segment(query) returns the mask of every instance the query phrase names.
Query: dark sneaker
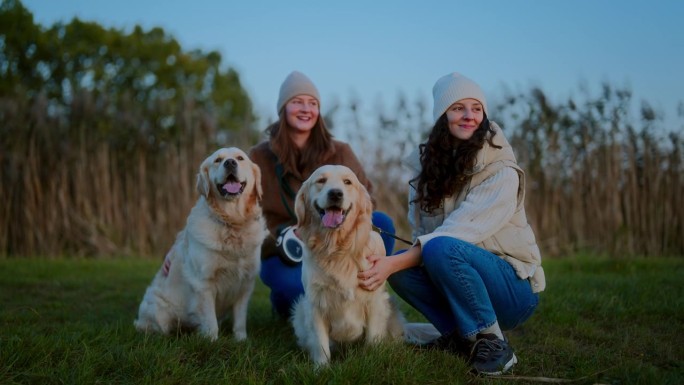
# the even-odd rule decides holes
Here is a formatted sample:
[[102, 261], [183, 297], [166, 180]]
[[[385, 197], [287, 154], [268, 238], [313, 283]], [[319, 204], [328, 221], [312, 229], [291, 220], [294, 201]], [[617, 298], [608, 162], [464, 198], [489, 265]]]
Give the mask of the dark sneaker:
[[478, 374], [495, 375], [499, 375], [504, 373], [517, 363], [517, 359], [512, 348], [509, 345], [507, 341], [499, 339], [495, 334], [478, 334], [470, 355], [470, 361], [474, 369]]
[[464, 358], [468, 359], [473, 342], [459, 336], [458, 333], [454, 331], [443, 335], [432, 341], [422, 344], [415, 345], [419, 350], [443, 350]]

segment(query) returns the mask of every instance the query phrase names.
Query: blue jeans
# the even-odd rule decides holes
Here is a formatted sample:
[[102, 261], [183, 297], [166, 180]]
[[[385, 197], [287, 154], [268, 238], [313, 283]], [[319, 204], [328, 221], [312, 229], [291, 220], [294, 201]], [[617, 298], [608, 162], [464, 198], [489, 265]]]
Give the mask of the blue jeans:
[[[290, 316], [293, 303], [298, 298], [305, 292], [301, 280], [301, 272], [302, 268], [301, 263], [293, 266], [287, 265], [277, 256], [270, 256], [267, 258], [263, 259], [260, 274], [261, 280], [271, 289], [270, 298], [273, 307], [280, 316], [286, 318]], [[373, 212], [372, 219], [372, 223], [383, 231], [391, 234], [395, 233], [394, 223], [390, 217], [382, 212]], [[394, 248], [394, 238], [388, 235], [381, 233], [385, 248], [390, 255]]]
[[501, 258], [484, 249], [452, 237], [436, 237], [422, 247], [422, 265], [397, 272], [388, 278], [388, 282], [397, 294], [426, 317], [443, 335], [456, 330], [463, 338], [473, 336], [498, 321], [501, 330], [510, 330], [527, 320], [535, 310], [539, 300], [538, 294], [533, 293], [529, 281], [518, 278], [512, 266]]

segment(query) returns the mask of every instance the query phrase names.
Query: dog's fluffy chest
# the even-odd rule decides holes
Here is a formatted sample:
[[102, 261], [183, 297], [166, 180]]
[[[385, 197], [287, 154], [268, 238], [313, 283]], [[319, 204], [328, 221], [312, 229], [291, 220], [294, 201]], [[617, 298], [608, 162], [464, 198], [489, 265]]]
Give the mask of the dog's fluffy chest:
[[305, 292], [310, 295], [311, 299], [325, 308], [330, 308], [329, 304], [343, 304], [347, 302], [353, 302], [357, 304], [365, 300], [370, 297], [370, 293], [359, 288], [357, 275], [359, 271], [356, 265], [350, 260], [345, 261], [326, 266], [321, 266], [311, 261], [305, 259], [302, 272], [306, 285]]
[[202, 210], [198, 210], [196, 218], [192, 212], [188, 221], [194, 221], [196, 226], [187, 226], [182, 247], [186, 248], [185, 253], [194, 255], [188, 262], [193, 265], [187, 267], [195, 272], [187, 280], [196, 281], [198, 285], [203, 281], [213, 282], [218, 292], [231, 292], [239, 289], [237, 283], [248, 281], [257, 274], [260, 266], [260, 247], [267, 233], [264, 219], [260, 216], [243, 222], [239, 228], [234, 225], [222, 223], [209, 216], [200, 214]]
[[266, 226], [264, 218], [261, 215], [248, 218], [238, 224], [226, 223], [220, 221], [211, 215], [206, 215], [200, 211], [193, 219], [195, 212], [191, 213], [192, 220], [198, 222], [198, 226], [193, 226], [189, 237], [209, 249], [227, 255], [243, 255], [246, 253], [250, 253], [260, 247], [267, 234]]
[[369, 315], [374, 311], [378, 311], [377, 306], [387, 306], [388, 296], [385, 291], [367, 291], [359, 288], [355, 269], [353, 274], [342, 276], [338, 274], [332, 275], [326, 274], [321, 271], [311, 271], [307, 273], [305, 264], [303, 273], [307, 274], [308, 280], [305, 290], [306, 296], [313, 309], [317, 311], [329, 327], [328, 331], [331, 339], [340, 342], [349, 342], [357, 340], [362, 336], [368, 326]]

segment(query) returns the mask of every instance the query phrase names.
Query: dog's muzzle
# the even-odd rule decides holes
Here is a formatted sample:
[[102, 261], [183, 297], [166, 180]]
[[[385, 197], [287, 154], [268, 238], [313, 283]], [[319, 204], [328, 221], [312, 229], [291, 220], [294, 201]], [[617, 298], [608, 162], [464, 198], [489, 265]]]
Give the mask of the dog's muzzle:
[[326, 208], [322, 208], [316, 204], [314, 205], [320, 216], [323, 227], [331, 229], [338, 228], [344, 221], [350, 209], [344, 210], [341, 206], [344, 200], [344, 194], [342, 190], [338, 189], [333, 189], [327, 192]]
[[223, 197], [229, 197], [236, 196], [240, 194], [245, 190], [246, 182], [240, 182], [237, 175], [238, 171], [238, 165], [236, 160], [229, 158], [224, 161], [223, 166], [226, 170], [227, 176], [225, 180], [221, 183], [217, 184], [217, 188]]
[[229, 174], [236, 173], [238, 164], [236, 160], [231, 158], [227, 158], [223, 163], [223, 166], [227, 171]]

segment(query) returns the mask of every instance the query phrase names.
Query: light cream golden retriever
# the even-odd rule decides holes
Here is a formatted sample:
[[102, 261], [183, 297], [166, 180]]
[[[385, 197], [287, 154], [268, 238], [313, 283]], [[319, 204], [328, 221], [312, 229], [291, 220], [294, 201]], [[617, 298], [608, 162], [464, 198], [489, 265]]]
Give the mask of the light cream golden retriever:
[[358, 272], [370, 267], [366, 257], [372, 254], [385, 255], [384, 245], [379, 234], [371, 230], [372, 201], [365, 188], [349, 168], [338, 165], [327, 165], [319, 168], [303, 184], [296, 197], [295, 208], [299, 236], [305, 244], [302, 271], [302, 280], [305, 293], [294, 306], [292, 322], [299, 345], [309, 352], [311, 358], [317, 366], [327, 365], [330, 358], [330, 344], [357, 341], [363, 339], [370, 344], [386, 339], [400, 339], [403, 332], [403, 317], [391, 301], [388, 293], [383, 286], [371, 292], [359, 288]]
[[167, 275], [162, 267], [147, 289], [139, 308], [138, 316], [134, 323], [137, 330], [159, 332], [165, 334], [178, 330], [189, 331], [195, 330], [212, 340], [217, 340], [221, 322], [232, 309], [233, 333], [235, 340], [246, 340], [246, 322], [248, 305], [260, 267], [260, 249], [267, 232], [260, 204], [261, 195], [261, 171], [241, 149], [233, 148], [221, 148], [211, 155], [201, 164], [197, 177], [197, 187], [200, 197], [188, 216], [185, 228], [179, 232], [166, 260], [170, 264]]

